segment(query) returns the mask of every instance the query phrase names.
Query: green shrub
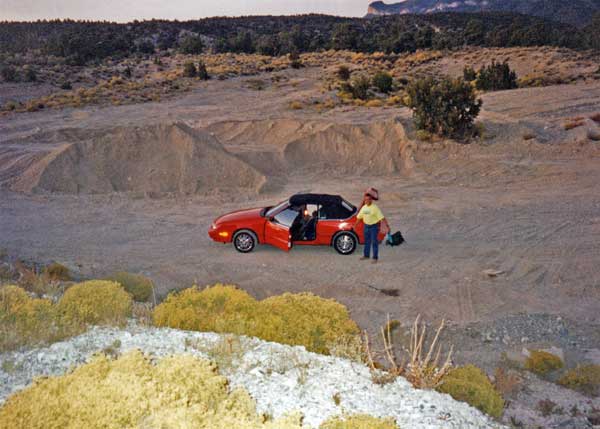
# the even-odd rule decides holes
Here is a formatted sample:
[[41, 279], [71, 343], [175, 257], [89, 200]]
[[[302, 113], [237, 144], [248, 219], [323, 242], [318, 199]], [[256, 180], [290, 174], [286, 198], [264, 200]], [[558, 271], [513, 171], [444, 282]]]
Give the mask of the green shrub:
[[371, 81], [368, 77], [364, 75], [360, 75], [353, 79], [352, 84], [351, 82], [350, 87], [353, 98], [364, 100], [368, 98], [369, 94], [369, 90], [371, 85]]
[[525, 362], [525, 368], [530, 371], [540, 375], [548, 374], [546, 373], [562, 368], [564, 364], [561, 359], [557, 356], [545, 351], [537, 350], [533, 350], [527, 358]]
[[372, 85], [377, 88], [380, 92], [384, 93], [388, 93], [392, 90], [393, 84], [393, 79], [390, 74], [386, 72], [380, 71], [374, 75], [372, 81]]
[[312, 352], [329, 353], [329, 347], [340, 337], [359, 333], [358, 326], [350, 319], [347, 308], [333, 300], [324, 299], [311, 294], [286, 294], [257, 301], [245, 292], [232, 286], [218, 285], [201, 290], [196, 287], [187, 289], [177, 293], [170, 294], [165, 301], [154, 309], [154, 322], [156, 326], [166, 326], [179, 329], [225, 333], [253, 336], [270, 341], [293, 345], [302, 345]]
[[559, 379], [558, 383], [563, 386], [590, 396], [600, 396], [600, 365], [589, 364], [587, 365], [582, 365], [568, 371]]
[[420, 130], [424, 130], [437, 135], [456, 137], [464, 136], [468, 132], [472, 131], [474, 121], [481, 109], [482, 101], [478, 99], [472, 86], [461, 79], [446, 79], [439, 81], [429, 78], [412, 81], [407, 88], [407, 105], [412, 109], [416, 128]]
[[430, 132], [425, 130], [417, 130], [416, 135], [417, 140], [422, 141], [430, 141], [432, 140], [432, 136]]
[[476, 71], [472, 68], [468, 66], [465, 66], [463, 70], [463, 79], [467, 82], [472, 82], [476, 80], [477, 79], [477, 75]]
[[442, 383], [436, 390], [448, 394], [457, 400], [465, 402], [477, 408], [483, 412], [497, 418], [501, 416], [504, 406], [504, 401], [501, 395], [494, 387], [485, 373], [477, 367], [472, 365], [452, 369], [444, 378]]
[[484, 90], [490, 90], [494, 91], [512, 89], [518, 86], [516, 73], [510, 69], [508, 63], [497, 63], [494, 60], [489, 66], [485, 66], [480, 69], [477, 77], [476, 84], [477, 89]]
[[152, 280], [142, 275], [123, 272], [118, 272], [106, 279], [118, 283], [133, 297], [134, 301], [141, 302], [149, 302], [153, 295], [154, 285]]
[[320, 429], [399, 429], [394, 419], [390, 418], [378, 418], [367, 415], [353, 415], [351, 416], [330, 418], [321, 424]]
[[179, 46], [179, 50], [182, 54], [193, 55], [197, 55], [202, 53], [204, 47], [201, 39], [199, 36], [191, 35], [186, 37], [180, 42]]
[[93, 280], [74, 285], [67, 290], [57, 305], [59, 311], [65, 323], [77, 325], [115, 325], [120, 326], [124, 325], [132, 310], [132, 298], [123, 288], [120, 284], [111, 281]]
[[10, 65], [5, 65], [0, 68], [0, 74], [6, 83], [7, 82], [15, 82], [18, 80], [18, 76], [16, 68]]
[[350, 79], [351, 73], [350, 68], [344, 65], [340, 65], [342, 66], [339, 66], [336, 72], [337, 77], [341, 80], [343, 81], [347, 81]]
[[258, 302], [247, 293], [233, 286], [218, 284], [212, 287], [201, 290], [197, 287], [189, 288], [179, 292], [170, 294], [154, 311], [154, 322], [156, 326], [165, 326], [179, 329], [199, 331], [209, 331], [223, 333], [233, 333], [243, 335], [253, 331], [255, 320], [258, 316], [256, 307]]
[[33, 82], [37, 81], [37, 74], [34, 68], [29, 67], [25, 69], [24, 74], [24, 80], [27, 82]]
[[45, 378], [11, 396], [0, 410], [0, 427], [17, 429], [70, 428], [96, 428], [115, 429], [140, 427], [157, 428], [266, 429], [302, 429], [301, 417], [297, 415], [266, 422], [264, 417], [257, 413], [255, 402], [246, 391], [240, 388], [230, 392], [226, 378], [218, 374], [213, 363], [188, 355], [165, 357], [155, 363], [138, 351], [132, 351], [113, 361], [102, 355], [62, 376]]
[[43, 273], [51, 280], [67, 281], [71, 280], [70, 270], [65, 266], [59, 263], [54, 262], [45, 267]]
[[204, 62], [200, 61], [198, 65], [197, 72], [197, 76], [202, 80], [209, 80], [210, 76], [207, 70], [207, 68]]
[[259, 312], [263, 315], [256, 336], [269, 341], [292, 345], [304, 345], [308, 351], [327, 354], [330, 352], [330, 346], [335, 343], [338, 338], [348, 335], [359, 334], [358, 326], [350, 317], [346, 307], [332, 299], [325, 299], [309, 293], [296, 294], [286, 293], [285, 294], [268, 298], [259, 303]]
[[192, 78], [197, 76], [198, 72], [196, 67], [194, 63], [192, 62], [186, 62], [184, 65], [183, 72], [183, 76], [188, 78]]

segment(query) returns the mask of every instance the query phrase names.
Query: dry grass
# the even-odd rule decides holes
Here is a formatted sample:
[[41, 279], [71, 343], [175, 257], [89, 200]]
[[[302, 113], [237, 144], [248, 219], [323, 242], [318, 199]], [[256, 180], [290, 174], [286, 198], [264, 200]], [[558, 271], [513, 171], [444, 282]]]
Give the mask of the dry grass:
[[497, 390], [501, 393], [504, 398], [508, 398], [515, 393], [521, 388], [523, 380], [518, 374], [514, 372], [501, 367], [497, 367], [494, 373], [494, 385]]
[[[408, 358], [403, 357], [399, 362], [392, 338], [393, 323], [388, 319], [386, 326], [381, 328], [381, 333], [383, 344], [383, 351], [378, 354], [372, 351], [368, 336], [365, 332], [365, 343], [367, 360], [374, 376], [374, 381], [380, 383], [392, 381], [397, 377], [402, 375], [417, 388], [428, 389], [434, 388], [440, 385], [443, 379], [448, 373], [452, 366], [452, 359], [453, 348], [451, 347], [442, 364], [442, 345], [437, 342], [446, 323], [442, 320], [428, 348], [425, 344], [427, 330], [426, 325], [420, 322], [420, 316], [418, 316], [412, 326], [409, 347], [407, 351]], [[386, 363], [384, 374], [379, 371], [375, 361], [382, 356]]]
[[383, 107], [384, 103], [382, 100], [378, 99], [372, 99], [374, 100], [370, 100], [365, 103], [365, 107]]
[[70, 279], [69, 273], [57, 268], [52, 263], [50, 266], [39, 269], [27, 267], [22, 261], [16, 261], [14, 265], [18, 275], [17, 284], [28, 292], [33, 294], [38, 297], [48, 297], [54, 300], [63, 295], [67, 285], [65, 284], [63, 279]]

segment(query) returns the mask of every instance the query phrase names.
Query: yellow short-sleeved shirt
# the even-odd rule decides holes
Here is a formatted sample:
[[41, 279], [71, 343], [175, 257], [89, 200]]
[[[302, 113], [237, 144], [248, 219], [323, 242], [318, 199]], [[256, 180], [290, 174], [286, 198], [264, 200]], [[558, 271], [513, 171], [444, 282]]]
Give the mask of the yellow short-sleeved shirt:
[[384, 219], [384, 215], [378, 207], [378, 206], [373, 203], [372, 202], [370, 206], [364, 205], [360, 210], [357, 216], [357, 218], [363, 221], [367, 225], [373, 225], [379, 222]]

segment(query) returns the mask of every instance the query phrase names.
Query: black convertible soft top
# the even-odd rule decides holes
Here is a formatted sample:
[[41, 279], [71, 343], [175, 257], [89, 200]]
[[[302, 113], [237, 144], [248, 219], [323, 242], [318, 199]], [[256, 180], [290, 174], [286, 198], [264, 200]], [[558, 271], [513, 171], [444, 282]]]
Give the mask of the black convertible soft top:
[[307, 194], [297, 194], [292, 196], [289, 201], [291, 206], [298, 206], [308, 204], [320, 205], [321, 209], [322, 215], [329, 219], [345, 219], [351, 216], [356, 211], [356, 207], [346, 201], [340, 195], [316, 194], [309, 193]]

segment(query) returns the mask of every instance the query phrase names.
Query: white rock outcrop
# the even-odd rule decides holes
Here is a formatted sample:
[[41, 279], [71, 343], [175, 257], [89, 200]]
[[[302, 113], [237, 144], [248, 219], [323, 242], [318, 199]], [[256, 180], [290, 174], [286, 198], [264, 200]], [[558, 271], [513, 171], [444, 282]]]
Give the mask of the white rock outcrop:
[[[431, 391], [414, 389], [403, 377], [383, 386], [372, 383], [368, 368], [349, 360], [307, 352], [303, 347], [292, 347], [241, 336], [236, 343], [236, 352], [227, 355], [228, 362], [220, 370], [229, 380], [233, 387], [240, 386], [245, 388], [257, 402], [258, 411], [276, 417], [294, 411], [302, 412], [307, 427], [316, 428], [331, 415], [364, 413], [379, 417], [394, 417], [401, 428], [499, 428], [503, 426], [468, 405], [454, 400], [450, 396]], [[96, 353], [103, 350], [123, 352], [135, 349], [157, 356], [186, 353], [209, 359], [225, 336], [212, 333], [191, 332], [162, 328], [131, 326], [125, 329], [93, 328], [84, 334], [48, 347], [0, 354], [0, 405], [13, 393], [28, 386], [35, 377], [64, 374], [72, 367], [83, 363]]]

